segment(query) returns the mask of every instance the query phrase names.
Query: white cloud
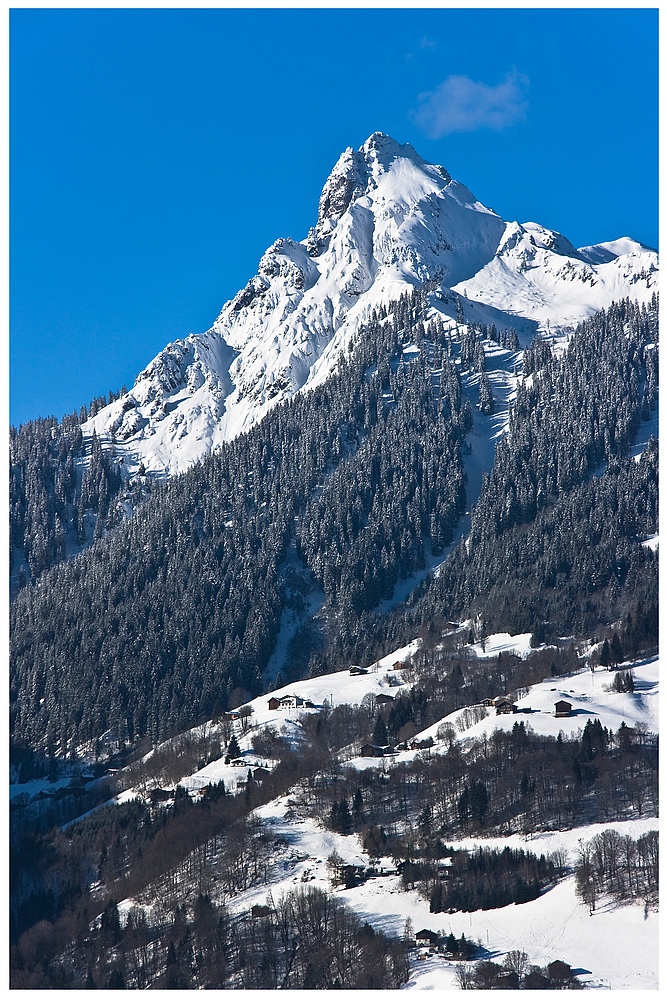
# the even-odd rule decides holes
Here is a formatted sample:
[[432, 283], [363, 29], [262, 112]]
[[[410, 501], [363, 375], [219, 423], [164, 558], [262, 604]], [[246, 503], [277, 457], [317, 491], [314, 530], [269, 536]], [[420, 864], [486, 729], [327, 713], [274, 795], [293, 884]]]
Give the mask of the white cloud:
[[490, 86], [463, 76], [451, 75], [436, 90], [419, 95], [420, 106], [415, 115], [417, 123], [430, 138], [438, 138], [448, 133], [474, 131], [483, 128], [499, 131], [524, 118], [528, 104], [527, 100], [528, 78], [513, 71], [504, 81], [495, 86]]

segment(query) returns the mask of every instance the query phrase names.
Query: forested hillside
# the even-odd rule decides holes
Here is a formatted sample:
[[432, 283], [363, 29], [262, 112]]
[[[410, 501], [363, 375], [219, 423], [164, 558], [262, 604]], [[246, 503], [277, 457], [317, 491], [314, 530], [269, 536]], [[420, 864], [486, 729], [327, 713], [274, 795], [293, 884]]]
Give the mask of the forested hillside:
[[[494, 331], [462, 327], [452, 335], [421, 291], [372, 316], [354, 350], [322, 386], [276, 407], [260, 424], [183, 475], [159, 487], [132, 518], [75, 559], [43, 573], [36, 586], [24, 588], [12, 606], [12, 731], [15, 742], [65, 756], [111, 732], [116, 747], [148, 735], [153, 742], [259, 692], [285, 608], [303, 613], [303, 626], [292, 643], [292, 669], [316, 671], [371, 657], [439, 617], [475, 615], [480, 629], [494, 625], [522, 630], [595, 628], [628, 614], [634, 649], [655, 638], [656, 556], [639, 542], [657, 529], [657, 443], [652, 443], [637, 462], [627, 454], [642, 419], [649, 418], [657, 397], [657, 300], [650, 310], [625, 302], [581, 325], [560, 357], [541, 341], [528, 352], [509, 428], [474, 513], [470, 536], [444, 564], [438, 578], [418, 592], [414, 611], [381, 617], [378, 605], [446, 546], [466, 505], [463, 453], [473, 414], [461, 386], [465, 371], [478, 375], [480, 411], [493, 409], [480, 340]], [[305, 596], [321, 587], [325, 604], [314, 620], [304, 614]]]
[[[74, 560], [43, 574], [38, 586], [22, 590], [12, 608], [12, 678], [13, 728], [16, 739], [62, 755], [112, 729], [120, 746], [147, 733], [153, 740], [260, 690], [262, 671], [273, 648], [283, 607], [316, 581], [325, 589], [327, 613], [319, 627], [338, 651], [363, 653], [364, 624], [369, 608], [391, 592], [395, 581], [423, 565], [426, 537], [437, 547], [447, 542], [465, 503], [460, 447], [471, 417], [462, 400], [457, 366], [441, 350], [423, 350], [416, 361], [401, 361], [401, 347], [420, 334], [426, 300], [402, 298], [391, 317], [380, 313], [366, 328], [360, 350], [321, 388], [278, 407], [258, 426], [182, 476], [160, 487], [133, 518]], [[296, 585], [280, 571], [290, 547], [296, 544], [303, 571]], [[434, 335], [440, 332], [449, 348], [441, 323], [430, 324]], [[325, 639], [314, 635], [315, 649]]]
[[[100, 397], [59, 421], [53, 417], [34, 420], [10, 430], [10, 585], [14, 591], [37, 579], [41, 573], [101, 537], [123, 519], [127, 510], [122, 500], [131, 508], [139, 504], [150, 490], [150, 483], [138, 475], [124, 483], [118, 458], [109, 447], [104, 447], [95, 433], [86, 442], [80, 426], [107, 404], [107, 398]], [[124, 394], [123, 389], [120, 394], [108, 393], [109, 404]]]
[[549, 633], [590, 631], [626, 616], [636, 649], [657, 639], [657, 555], [639, 543], [657, 531], [658, 501], [658, 443], [654, 437], [639, 456], [629, 456], [642, 421], [647, 422], [657, 407], [658, 319], [656, 299], [649, 310], [625, 300], [580, 325], [563, 353], [554, 354], [546, 342], [538, 341], [524, 353], [524, 378], [519, 383], [507, 433], [497, 447], [494, 468], [486, 480], [473, 514], [470, 535], [447, 562], [422, 603], [421, 614], [426, 622], [436, 613], [474, 615], [483, 629], [533, 630], [541, 640]]

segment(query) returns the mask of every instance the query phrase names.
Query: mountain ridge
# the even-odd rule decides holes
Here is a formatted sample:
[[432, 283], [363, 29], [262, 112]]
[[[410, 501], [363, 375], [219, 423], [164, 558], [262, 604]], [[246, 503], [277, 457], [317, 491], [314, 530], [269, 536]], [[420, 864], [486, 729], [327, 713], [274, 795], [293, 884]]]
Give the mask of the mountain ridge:
[[363, 323], [381, 302], [395, 301], [406, 291], [419, 286], [433, 291], [432, 305], [446, 322], [493, 322], [500, 328], [515, 327], [525, 343], [537, 332], [559, 333], [626, 294], [647, 303], [657, 283], [657, 253], [626, 237], [577, 250], [566, 237], [533, 223], [507, 222], [481, 202], [443, 167], [425, 162], [413, 148], [377, 131], [358, 149], [344, 149], [322, 188], [316, 223], [303, 241], [279, 238], [262, 254], [256, 275], [225, 304], [209, 330], [169, 343], [140, 374], [129, 393], [100, 410], [84, 427], [84, 433], [112, 434], [123, 449], [127, 470], [167, 475], [183, 471], [223, 442], [248, 429], [279, 402], [326, 379], [345, 352], [352, 349]]

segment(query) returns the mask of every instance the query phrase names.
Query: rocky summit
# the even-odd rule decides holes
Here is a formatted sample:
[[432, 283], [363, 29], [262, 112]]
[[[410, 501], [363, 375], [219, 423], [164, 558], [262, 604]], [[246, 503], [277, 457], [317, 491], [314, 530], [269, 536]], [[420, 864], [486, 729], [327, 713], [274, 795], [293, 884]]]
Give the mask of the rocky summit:
[[566, 237], [532, 222], [507, 221], [482, 203], [443, 167], [426, 162], [412, 147], [376, 131], [358, 150], [345, 149], [322, 188], [316, 224], [302, 241], [280, 238], [261, 256], [257, 273], [224, 307], [209, 330], [171, 343], [138, 375], [131, 391], [102, 409], [83, 428], [84, 434], [113, 437], [130, 472], [142, 466], [149, 474], [168, 475], [185, 470], [217, 446], [249, 429], [277, 403], [325, 381], [360, 335], [360, 329], [379, 304], [390, 303], [414, 288], [425, 289], [443, 320], [495, 324], [497, 329], [515, 328], [523, 344], [536, 334], [565, 335], [581, 320], [627, 296], [642, 303], [649, 302], [658, 284], [658, 253], [626, 237], [577, 250]]

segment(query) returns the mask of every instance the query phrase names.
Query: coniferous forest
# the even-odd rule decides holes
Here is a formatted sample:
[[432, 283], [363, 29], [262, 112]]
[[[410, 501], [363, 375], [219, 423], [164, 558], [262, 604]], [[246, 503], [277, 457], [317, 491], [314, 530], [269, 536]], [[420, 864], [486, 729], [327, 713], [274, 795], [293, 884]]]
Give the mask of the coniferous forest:
[[[75, 559], [57, 563], [19, 592], [11, 607], [11, 727], [13, 743], [63, 757], [111, 730], [119, 749], [146, 735], [154, 742], [214, 712], [258, 694], [284, 610], [303, 609], [308, 594], [321, 594], [319, 614], [304, 617], [290, 663], [302, 675], [374, 657], [435, 617], [477, 616], [483, 628], [558, 634], [597, 629], [625, 616], [638, 648], [655, 640], [657, 625], [656, 555], [640, 543], [657, 524], [657, 442], [652, 441], [637, 461], [629, 452], [641, 422], [655, 410], [657, 395], [657, 300], [650, 310], [625, 301], [581, 324], [564, 354], [555, 356], [544, 341], [527, 350], [510, 424], [473, 513], [470, 540], [456, 549], [435, 580], [429, 579], [411, 595], [411, 607], [380, 614], [380, 604], [448, 543], [467, 502], [462, 450], [471, 421], [470, 402], [462, 391], [461, 354], [473, 366], [483, 363], [468, 331], [457, 346], [437, 318], [425, 324], [427, 297], [418, 292], [370, 321], [358, 349], [321, 388], [278, 406], [256, 427], [179, 477], [154, 487], [132, 516], [107, 531]], [[26, 474], [40, 464], [35, 457], [12, 464], [12, 483], [23, 482], [27, 491], [22, 506], [35, 513], [64, 491], [78, 432], [73, 420], [45, 440], [50, 452], [70, 434], [73, 446], [60, 445], [47, 477]], [[95, 473], [97, 502], [114, 484], [101, 450], [80, 488]], [[25, 428], [16, 434], [16, 456], [39, 452], [38, 433]], [[411, 343], [422, 348], [415, 361], [402, 356]]]
[[657, 311], [649, 313], [626, 301], [582, 323], [563, 354], [554, 358], [547, 343], [537, 341], [524, 355], [524, 381], [519, 385], [507, 436], [498, 444], [494, 466], [473, 514], [470, 544], [459, 547], [446, 566], [426, 604], [431, 610], [438, 601], [450, 600], [455, 609], [475, 609], [491, 628], [502, 625], [516, 631], [534, 630], [544, 635], [545, 623], [566, 631], [591, 631], [631, 610], [638, 628], [657, 634], [657, 578], [654, 556], [636, 543], [656, 531], [658, 447], [654, 439], [638, 461], [629, 454], [641, 421], [646, 420], [657, 405]]

